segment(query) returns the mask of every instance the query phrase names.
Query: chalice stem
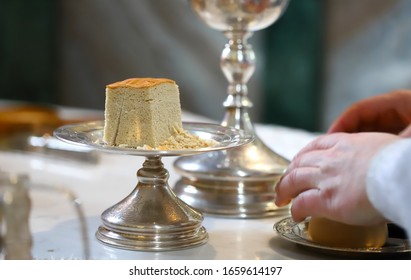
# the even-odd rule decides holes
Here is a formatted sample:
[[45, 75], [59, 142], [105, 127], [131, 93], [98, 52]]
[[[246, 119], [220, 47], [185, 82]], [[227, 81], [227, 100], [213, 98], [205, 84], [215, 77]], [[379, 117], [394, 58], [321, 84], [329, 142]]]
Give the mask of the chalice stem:
[[248, 109], [254, 106], [248, 96], [248, 88], [247, 83], [255, 71], [255, 54], [251, 45], [246, 41], [253, 33], [240, 30], [235, 31], [228, 31], [224, 33], [229, 40], [222, 52], [220, 64], [222, 71], [229, 83], [227, 91], [227, 98], [223, 104], [226, 109], [226, 113], [221, 124], [224, 126], [229, 126], [244, 130], [248, 132], [253, 132], [254, 129], [248, 115]]

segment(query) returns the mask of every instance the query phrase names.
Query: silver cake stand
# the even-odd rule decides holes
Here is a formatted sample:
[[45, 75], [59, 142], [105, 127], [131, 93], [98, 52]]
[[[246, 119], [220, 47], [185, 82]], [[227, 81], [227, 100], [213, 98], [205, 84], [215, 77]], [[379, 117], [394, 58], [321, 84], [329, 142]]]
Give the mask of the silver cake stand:
[[183, 126], [185, 130], [204, 139], [212, 139], [217, 143], [210, 147], [191, 150], [151, 150], [113, 147], [103, 144], [103, 128], [104, 122], [94, 122], [69, 125], [58, 128], [54, 133], [55, 137], [66, 142], [89, 147], [106, 152], [125, 155], [144, 156], [145, 160], [141, 169], [137, 171], [138, 183], [132, 192], [118, 203], [104, 211], [101, 216], [102, 222], [96, 233], [97, 239], [107, 245], [124, 249], [148, 251], [162, 251], [182, 249], [201, 245], [207, 242], [208, 236], [205, 228], [201, 225], [203, 220], [202, 214], [193, 209], [177, 197], [168, 185], [169, 172], [164, 168], [161, 158], [165, 156], [183, 156], [204, 153], [237, 147], [252, 141], [253, 136], [236, 129], [224, 127], [219, 125], [195, 123], [184, 123]]
[[221, 56], [221, 68], [229, 83], [228, 90], [228, 96], [223, 104], [226, 111], [224, 118], [221, 124], [226, 127], [234, 127], [245, 131], [255, 136], [255, 140], [251, 143], [238, 148], [225, 151], [217, 151], [210, 154], [198, 155], [177, 159], [174, 165], [178, 173], [183, 176], [174, 187], [174, 192], [181, 198], [195, 208], [205, 213], [236, 218], [256, 218], [284, 214], [288, 207], [279, 208], [274, 204], [275, 196], [275, 185], [289, 164], [288, 160], [268, 148], [256, 134], [247, 110], [252, 107], [252, 103], [247, 96], [247, 83], [255, 69], [255, 54], [251, 45], [246, 42], [253, 32], [267, 27], [276, 21], [287, 7], [288, 0], [232, 0], [228, 1], [214, 0], [189, 0], [191, 7], [196, 13], [207, 25], [224, 33], [228, 40]]

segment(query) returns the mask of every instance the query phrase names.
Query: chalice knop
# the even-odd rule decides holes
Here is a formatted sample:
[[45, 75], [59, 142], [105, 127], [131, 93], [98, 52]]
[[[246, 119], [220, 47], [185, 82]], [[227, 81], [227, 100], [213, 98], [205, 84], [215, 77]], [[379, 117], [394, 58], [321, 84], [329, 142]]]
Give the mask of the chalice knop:
[[254, 32], [265, 28], [272, 24], [282, 15], [288, 4], [289, 0], [189, 0], [191, 7], [196, 13], [207, 25], [224, 33], [228, 40], [222, 52], [220, 63], [223, 72], [229, 83], [227, 92], [228, 96], [223, 105], [226, 111], [221, 125], [240, 129], [254, 135], [255, 140], [251, 143], [237, 148], [180, 158], [175, 161], [174, 166], [182, 177], [174, 187], [174, 191], [181, 199], [197, 209], [205, 213], [238, 218], [253, 218], [277, 215], [283, 212], [289, 208], [279, 208], [274, 204], [276, 184], [288, 165], [289, 161], [266, 146], [256, 133], [248, 112], [253, 104], [247, 96], [247, 83], [255, 71], [255, 54], [252, 47], [247, 41]]

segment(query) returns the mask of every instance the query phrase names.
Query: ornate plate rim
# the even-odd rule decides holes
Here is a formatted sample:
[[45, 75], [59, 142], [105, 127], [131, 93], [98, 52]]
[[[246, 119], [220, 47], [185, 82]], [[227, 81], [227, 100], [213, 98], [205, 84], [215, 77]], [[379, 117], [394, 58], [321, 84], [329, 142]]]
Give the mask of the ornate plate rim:
[[183, 122], [183, 128], [188, 131], [194, 133], [204, 133], [209, 135], [214, 141], [218, 135], [225, 140], [217, 141], [217, 146], [197, 149], [171, 150], [151, 150], [130, 148], [116, 147], [110, 146], [105, 144], [101, 138], [104, 125], [104, 121], [95, 121], [93, 122], [89, 122], [77, 123], [61, 126], [54, 131], [54, 137], [67, 143], [84, 146], [105, 152], [121, 154], [147, 156], [169, 156], [190, 155], [194, 154], [222, 150], [237, 147], [248, 143], [254, 140], [254, 136], [236, 128], [222, 126], [217, 124], [194, 122]]
[[341, 248], [325, 246], [315, 243], [309, 239], [307, 231], [307, 221], [299, 223], [294, 222], [290, 216], [282, 219], [274, 224], [274, 229], [282, 238], [305, 247], [329, 253], [349, 255], [369, 255], [402, 254], [411, 253], [411, 247], [408, 240], [396, 238], [387, 238], [388, 247], [384, 245], [382, 248]]

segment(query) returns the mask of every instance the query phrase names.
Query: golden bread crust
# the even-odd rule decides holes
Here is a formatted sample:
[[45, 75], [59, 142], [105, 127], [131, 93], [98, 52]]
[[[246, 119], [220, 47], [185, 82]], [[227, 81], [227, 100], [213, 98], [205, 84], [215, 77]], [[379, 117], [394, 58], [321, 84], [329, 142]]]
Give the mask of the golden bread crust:
[[124, 87], [129, 88], [147, 88], [155, 86], [164, 83], [170, 83], [175, 84], [175, 81], [171, 80], [172, 79], [160, 78], [131, 78], [121, 81], [120, 81], [107, 85], [107, 88], [113, 89], [118, 88]]

